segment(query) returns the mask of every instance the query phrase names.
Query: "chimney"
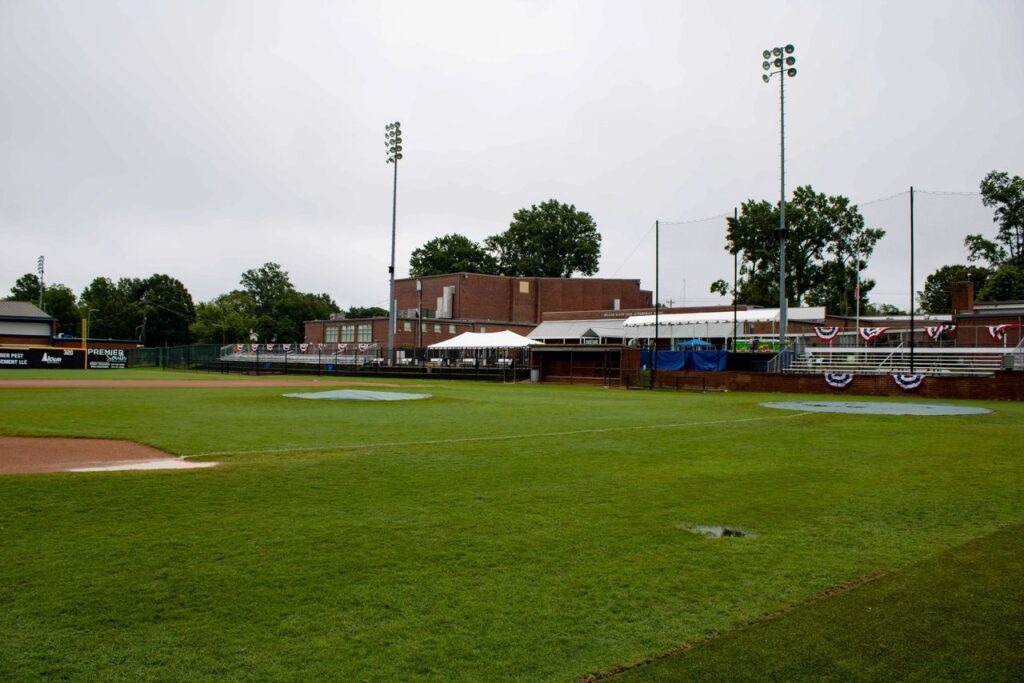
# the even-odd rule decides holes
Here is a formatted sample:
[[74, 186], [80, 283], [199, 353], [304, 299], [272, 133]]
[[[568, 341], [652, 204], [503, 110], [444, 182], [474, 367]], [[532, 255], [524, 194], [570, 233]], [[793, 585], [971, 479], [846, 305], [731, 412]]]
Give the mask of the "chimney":
[[951, 284], [952, 300], [952, 314], [965, 313], [969, 313], [974, 311], [975, 284], [971, 282], [955, 282]]

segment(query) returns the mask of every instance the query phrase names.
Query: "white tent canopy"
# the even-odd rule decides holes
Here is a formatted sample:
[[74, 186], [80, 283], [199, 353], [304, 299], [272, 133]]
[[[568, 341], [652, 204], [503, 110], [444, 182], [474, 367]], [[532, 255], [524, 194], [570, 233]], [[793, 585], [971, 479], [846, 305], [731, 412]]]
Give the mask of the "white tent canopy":
[[[726, 338], [742, 336], [746, 324], [755, 323], [772, 323], [777, 326], [780, 319], [780, 312], [778, 308], [759, 309], [741, 310], [736, 311], [736, 327], [733, 326], [733, 311], [721, 311], [690, 313], [667, 313], [658, 315], [658, 325], [659, 331], [655, 331], [655, 314], [628, 317], [623, 323], [624, 336], [636, 339], [653, 338], [657, 335], [679, 339], [694, 338]], [[788, 309], [788, 320], [793, 321], [816, 322], [820, 324], [825, 320], [825, 307], [793, 307]]]
[[502, 349], [521, 348], [541, 343], [508, 330], [498, 332], [487, 333], [466, 332], [450, 339], [435, 344], [429, 345], [429, 349], [437, 350], [452, 349]]
[[[712, 312], [661, 314], [657, 318], [657, 325], [664, 326], [700, 325], [722, 323], [731, 324], [734, 319], [734, 311], [716, 311]], [[780, 309], [775, 308], [740, 310], [735, 312], [735, 319], [738, 323], [761, 322], [780, 322]], [[795, 307], [787, 309], [787, 316], [790, 321], [823, 321], [825, 317], [825, 307]], [[655, 325], [656, 315], [631, 316], [624, 321], [623, 327], [643, 327]]]

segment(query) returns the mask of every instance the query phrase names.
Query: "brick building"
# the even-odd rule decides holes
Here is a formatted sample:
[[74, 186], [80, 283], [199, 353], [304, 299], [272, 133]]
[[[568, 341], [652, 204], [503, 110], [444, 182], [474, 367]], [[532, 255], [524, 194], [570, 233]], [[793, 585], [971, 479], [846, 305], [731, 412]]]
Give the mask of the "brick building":
[[[647, 308], [652, 307], [652, 292], [641, 289], [639, 279], [567, 278], [523, 278], [466, 273], [450, 274], [395, 280], [397, 323], [394, 342], [397, 349], [421, 348], [448, 339], [464, 332], [493, 332], [507, 329], [526, 336], [541, 321], [545, 313], [553, 311], [608, 310]], [[377, 318], [309, 321], [305, 323], [305, 341], [311, 343], [358, 343], [386, 346], [388, 321], [383, 317]]]

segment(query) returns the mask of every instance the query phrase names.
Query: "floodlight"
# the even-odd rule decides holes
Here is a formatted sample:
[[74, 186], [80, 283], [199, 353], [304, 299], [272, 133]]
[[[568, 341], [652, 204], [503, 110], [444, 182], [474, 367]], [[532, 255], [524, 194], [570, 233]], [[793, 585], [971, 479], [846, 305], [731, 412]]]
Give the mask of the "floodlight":
[[769, 75], [765, 74], [763, 74], [762, 78], [765, 83], [768, 83], [770, 79]]
[[778, 68], [782, 67], [782, 63], [783, 63], [781, 58], [776, 58], [778, 59], [773, 60], [773, 65]]
[[794, 77], [797, 73], [797, 70], [794, 68], [790, 68], [787, 73], [790, 77]]
[[790, 56], [786, 58], [786, 64], [790, 66], [794, 65], [796, 61], [795, 57]]
[[765, 70], [769, 70], [771, 66], [771, 63], [767, 61], [764, 61], [762, 65], [763, 69]]
[[772, 55], [770, 50], [764, 50], [763, 53], [763, 57], [765, 60], [770, 59]]
[[776, 47], [777, 48], [773, 48], [772, 53], [775, 57], [781, 56], [782, 52], [780, 48]]
[[791, 44], [787, 44], [784, 49], [786, 54], [791, 54], [793, 53], [795, 49], [793, 45]]

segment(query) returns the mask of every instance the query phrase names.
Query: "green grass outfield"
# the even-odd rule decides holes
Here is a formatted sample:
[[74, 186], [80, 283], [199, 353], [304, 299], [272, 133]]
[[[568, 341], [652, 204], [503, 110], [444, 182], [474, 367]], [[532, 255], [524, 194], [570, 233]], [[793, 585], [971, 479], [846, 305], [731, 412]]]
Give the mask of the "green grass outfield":
[[[0, 375], [0, 435], [123, 437], [191, 457], [217, 459], [223, 467], [191, 471], [0, 476], [0, 679], [174, 680], [219, 678], [233, 680], [575, 680], [633, 664], [797, 605], [832, 588], [883, 569], [888, 576], [836, 597], [790, 611], [773, 625], [914, 573], [923, 561], [964, 553], [1002, 528], [1024, 522], [1024, 405], [980, 402], [996, 412], [985, 416], [913, 417], [786, 413], [757, 405], [782, 395], [669, 393], [552, 386], [406, 382], [410, 391], [434, 394], [430, 401], [342, 402], [282, 399], [283, 388], [100, 389], [5, 389], [1, 380], [29, 374]], [[708, 539], [684, 530], [695, 524], [728, 524], [755, 531], [757, 538]], [[1007, 599], [1021, 601], [1020, 566], [995, 553], [993, 577], [1016, 571]], [[831, 670], [827, 660], [814, 666], [795, 663], [784, 678], [821, 677]], [[961, 675], [964, 666], [942, 668], [939, 640], [928, 678]], [[89, 377], [176, 377], [175, 372], [92, 372]], [[710, 678], [742, 674], [723, 664], [718, 670], [694, 668]], [[906, 601], [908, 611], [936, 596], [928, 591]], [[741, 647], [727, 634], [714, 647]], [[1003, 632], [993, 627], [977, 637], [990, 639]], [[684, 663], [703, 647], [679, 655]]]

